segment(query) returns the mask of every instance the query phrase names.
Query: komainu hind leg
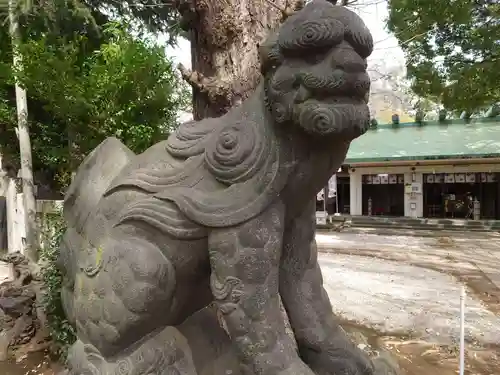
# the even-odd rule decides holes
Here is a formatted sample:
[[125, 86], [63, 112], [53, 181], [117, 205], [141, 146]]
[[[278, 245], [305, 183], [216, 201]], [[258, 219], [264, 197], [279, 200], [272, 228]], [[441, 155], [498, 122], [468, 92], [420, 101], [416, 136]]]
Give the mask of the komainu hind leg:
[[[134, 227], [115, 227], [99, 248], [88, 249], [87, 256], [80, 260], [73, 292], [68, 294], [76, 324], [79, 341], [72, 347], [68, 360], [69, 374], [74, 375], [168, 375], [198, 375], [192, 363], [192, 358], [186, 339], [171, 325], [178, 323], [179, 307], [184, 305], [176, 293], [178, 272], [183, 270], [176, 264], [177, 270], [169, 258], [160, 250], [156, 244], [139, 235]], [[189, 289], [187, 295], [190, 299], [198, 291]], [[163, 241], [163, 245], [169, 249], [168, 241]], [[186, 246], [192, 249], [193, 244], [188, 242]], [[193, 284], [196, 288], [200, 290], [199, 284]]]
[[129, 354], [120, 355], [114, 360], [106, 361], [93, 346], [79, 341], [73, 345], [68, 357], [69, 366], [68, 375], [192, 375], [198, 375], [195, 367], [187, 340], [175, 327], [167, 327], [155, 335], [146, 339], [134, 350]]
[[219, 325], [215, 307], [208, 307], [194, 314], [178, 327], [168, 327], [142, 341], [131, 350], [111, 361], [106, 361], [95, 348], [80, 341], [73, 346], [68, 357], [71, 367], [64, 375], [227, 375], [242, 375], [239, 368], [240, 364], [230, 340], [226, 333]]
[[73, 305], [78, 337], [92, 344], [106, 357], [113, 357], [122, 350], [131, 346], [141, 338], [159, 328], [171, 324], [172, 319], [173, 297], [176, 285], [176, 273], [169, 259], [163, 255], [156, 245], [140, 237], [130, 235], [119, 228], [114, 228], [113, 234], [80, 265], [84, 268], [77, 273], [73, 297]]

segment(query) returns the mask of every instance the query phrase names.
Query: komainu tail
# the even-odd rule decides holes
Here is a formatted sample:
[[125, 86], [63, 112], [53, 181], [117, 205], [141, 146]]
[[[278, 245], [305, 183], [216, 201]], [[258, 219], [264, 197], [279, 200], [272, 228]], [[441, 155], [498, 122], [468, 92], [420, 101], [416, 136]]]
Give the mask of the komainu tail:
[[64, 276], [62, 295], [63, 303], [68, 319], [73, 322], [73, 302], [74, 278], [79, 268], [86, 266], [81, 264], [80, 259], [87, 259], [92, 248], [98, 245], [108, 227], [107, 220], [101, 215], [97, 215], [99, 204], [103, 195], [114, 179], [132, 159], [136, 155], [116, 138], [112, 137], [104, 141], [88, 155], [78, 169], [74, 178], [65, 195], [63, 210], [63, 214], [68, 228], [63, 238], [58, 261], [58, 265]]
[[69, 226], [76, 228], [79, 233], [86, 232], [90, 227], [95, 226], [89, 218], [93, 217], [97, 210], [98, 205], [103, 195], [113, 180], [131, 160], [136, 155], [116, 138], [112, 137], [104, 141], [86, 157], [78, 169], [74, 179], [66, 193], [64, 201], [64, 217]]

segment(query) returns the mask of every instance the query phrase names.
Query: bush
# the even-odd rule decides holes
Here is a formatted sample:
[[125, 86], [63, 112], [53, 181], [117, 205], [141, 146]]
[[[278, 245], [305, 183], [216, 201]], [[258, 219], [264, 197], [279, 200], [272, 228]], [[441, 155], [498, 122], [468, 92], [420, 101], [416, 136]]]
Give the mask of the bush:
[[42, 230], [42, 246], [40, 252], [40, 261], [42, 265], [41, 272], [45, 290], [43, 302], [44, 308], [47, 315], [47, 322], [50, 335], [53, 342], [53, 350], [55, 355], [63, 362], [66, 358], [68, 349], [76, 341], [76, 333], [74, 328], [66, 318], [61, 299], [61, 287], [63, 278], [61, 272], [57, 266], [57, 261], [60, 249], [60, 244], [66, 228], [62, 213], [47, 215], [44, 219], [44, 227]]

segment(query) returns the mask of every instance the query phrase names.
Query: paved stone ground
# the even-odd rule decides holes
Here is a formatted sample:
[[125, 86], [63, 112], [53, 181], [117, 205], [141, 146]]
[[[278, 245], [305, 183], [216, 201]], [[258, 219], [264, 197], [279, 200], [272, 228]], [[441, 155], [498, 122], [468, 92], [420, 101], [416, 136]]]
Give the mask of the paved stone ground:
[[466, 303], [466, 313], [467, 367], [471, 374], [494, 375], [500, 367], [500, 272], [500, 235], [493, 233], [461, 233], [384, 231], [383, 235], [371, 230], [355, 232], [318, 233], [316, 238], [320, 252], [319, 261], [323, 272], [325, 288], [330, 297], [333, 309], [342, 320], [372, 339], [375, 345], [387, 347], [398, 358], [405, 374], [451, 375], [457, 373], [458, 358], [460, 290], [464, 284], [467, 292]]
[[472, 339], [500, 345], [500, 316], [495, 315], [500, 309], [500, 301], [495, 298], [500, 296], [498, 277], [500, 270], [500, 242], [497, 235], [483, 234], [472, 239], [466, 234], [455, 234], [451, 236], [420, 237], [403, 235], [382, 236], [366, 233], [347, 233], [325, 234], [318, 233], [316, 238], [321, 252], [320, 259], [325, 281], [325, 286], [335, 309], [345, 318], [366, 323], [385, 331], [404, 331], [413, 330], [452, 337], [458, 334], [459, 298], [462, 281], [467, 286], [466, 315], [466, 331]]

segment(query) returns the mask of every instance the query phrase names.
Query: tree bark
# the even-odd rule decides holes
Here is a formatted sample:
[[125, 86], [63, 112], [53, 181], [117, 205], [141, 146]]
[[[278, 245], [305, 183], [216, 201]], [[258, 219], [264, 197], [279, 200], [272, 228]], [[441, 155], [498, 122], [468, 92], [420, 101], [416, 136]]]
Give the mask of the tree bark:
[[197, 0], [180, 3], [179, 8], [183, 19], [185, 30], [189, 29], [192, 60], [192, 72], [180, 67], [183, 76], [193, 88], [193, 115], [196, 120], [208, 117], [217, 117], [227, 112], [229, 108], [247, 98], [260, 81], [260, 69], [257, 46], [264, 41], [271, 30], [279, 26], [286, 15], [304, 2], [297, 0]]
[[[21, 172], [26, 234], [25, 250], [25, 254], [31, 261], [36, 263], [38, 259], [36, 212], [36, 204], [34, 190], [34, 184], [32, 166], [31, 144], [28, 123], [28, 111], [26, 90], [20, 86], [16, 77], [15, 87], [18, 122], [17, 131], [20, 149]], [[15, 68], [22, 69], [22, 58], [19, 52], [19, 46], [21, 42], [21, 38], [18, 19], [18, 13], [15, 0], [9, 0], [9, 11], [10, 33], [12, 42], [13, 58], [13, 64]]]

